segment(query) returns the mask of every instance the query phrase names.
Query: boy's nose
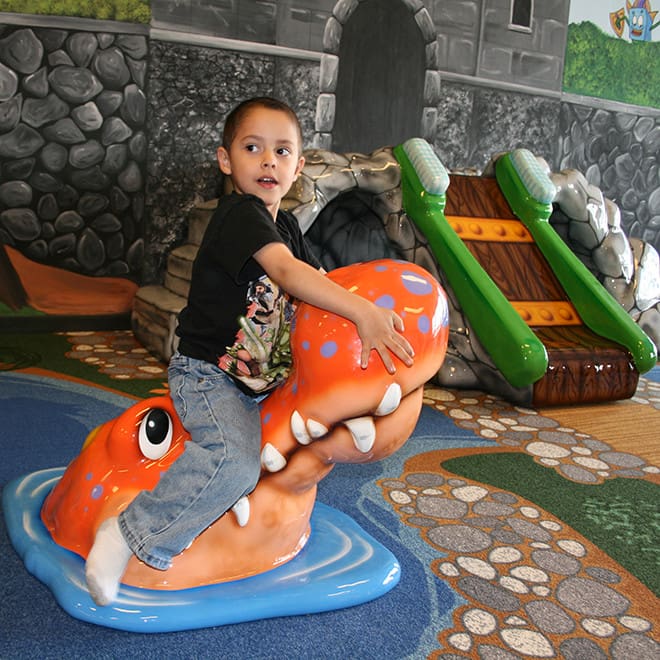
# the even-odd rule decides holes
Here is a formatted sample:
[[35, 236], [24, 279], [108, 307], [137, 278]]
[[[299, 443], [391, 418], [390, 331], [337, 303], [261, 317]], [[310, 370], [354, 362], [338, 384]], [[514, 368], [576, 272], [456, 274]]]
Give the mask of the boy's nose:
[[275, 164], [275, 160], [274, 155], [273, 153], [268, 151], [264, 151], [262, 161], [262, 166], [265, 167], [273, 167]]

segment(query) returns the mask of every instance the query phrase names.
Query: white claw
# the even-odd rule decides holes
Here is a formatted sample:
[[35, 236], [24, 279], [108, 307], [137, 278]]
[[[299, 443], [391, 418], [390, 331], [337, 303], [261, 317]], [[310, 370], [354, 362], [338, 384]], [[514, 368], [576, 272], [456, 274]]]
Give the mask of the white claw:
[[328, 428], [324, 425], [316, 420], [308, 419], [306, 425], [307, 430], [312, 438], [316, 439], [322, 437], [328, 433]]
[[351, 434], [355, 445], [358, 450], [363, 453], [369, 452], [374, 445], [376, 434], [374, 422], [372, 416], [350, 419], [343, 422], [347, 427]]
[[375, 412], [375, 415], [380, 416], [388, 415], [398, 408], [401, 400], [402, 391], [400, 385], [397, 383], [392, 383], [387, 389], [378, 407]]
[[296, 409], [292, 414], [290, 420], [291, 431], [298, 442], [303, 445], [307, 445], [311, 443], [311, 438], [306, 428], [305, 422], [299, 412]]
[[287, 462], [284, 456], [270, 443], [266, 443], [263, 447], [261, 453], [261, 464], [263, 468], [269, 472], [277, 472], [281, 470], [286, 466]]
[[232, 508], [232, 510], [236, 517], [237, 522], [240, 527], [244, 527], [248, 523], [250, 515], [250, 506], [249, 501], [247, 496], [241, 497]]

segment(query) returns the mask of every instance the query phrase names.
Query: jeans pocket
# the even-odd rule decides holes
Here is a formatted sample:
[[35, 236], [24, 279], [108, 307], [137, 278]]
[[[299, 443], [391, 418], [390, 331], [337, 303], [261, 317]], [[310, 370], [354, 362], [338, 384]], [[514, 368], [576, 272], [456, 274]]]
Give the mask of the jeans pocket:
[[170, 395], [175, 409], [182, 423], [186, 426], [184, 421], [187, 413], [187, 405], [185, 392], [186, 382], [189, 377], [190, 365], [189, 359], [185, 356], [175, 353], [171, 358], [168, 369], [168, 382], [170, 391]]
[[185, 381], [185, 376], [180, 376], [174, 379], [170, 378], [170, 394], [173, 405], [180, 419], [185, 428], [185, 420], [187, 413], [187, 405], [186, 398], [183, 392]]
[[175, 373], [187, 370], [189, 362], [189, 359], [185, 356], [182, 355], [176, 351], [170, 359], [168, 366], [168, 373], [173, 372]]
[[196, 377], [196, 382], [194, 388], [194, 392], [206, 392], [214, 388], [224, 386], [232, 380], [216, 365], [207, 362], [203, 362], [196, 365], [194, 369], [190, 369], [190, 375]]

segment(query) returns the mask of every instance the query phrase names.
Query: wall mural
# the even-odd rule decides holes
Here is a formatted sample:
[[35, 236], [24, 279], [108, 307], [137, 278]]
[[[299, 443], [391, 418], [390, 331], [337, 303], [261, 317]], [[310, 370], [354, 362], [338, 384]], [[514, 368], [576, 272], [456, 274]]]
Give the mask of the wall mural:
[[[149, 39], [149, 27], [254, 41], [322, 53], [326, 25], [334, 10], [345, 22], [351, 2], [339, 0], [212, 4], [185, 0], [2, 0], [0, 19], [0, 328], [14, 328], [38, 319], [77, 317], [128, 316], [137, 286], [153, 279], [168, 256], [164, 246], [181, 240], [175, 229], [186, 222], [179, 198], [199, 196], [194, 173], [209, 183], [209, 170], [198, 167], [201, 154], [217, 137], [222, 106], [252, 93], [280, 93], [300, 111], [306, 134], [313, 135], [315, 101], [320, 87], [327, 101], [336, 56], [326, 51], [320, 77], [316, 62], [293, 65], [276, 56], [240, 55], [224, 49], [191, 50], [191, 60], [217, 65], [216, 90], [205, 93], [214, 103], [197, 107], [199, 118], [187, 117], [185, 103], [200, 103], [193, 79], [186, 90], [160, 84], [165, 74], [189, 76], [185, 46]], [[510, 70], [507, 82], [523, 80], [557, 92], [561, 88], [562, 36], [569, 21], [563, 87], [566, 92], [660, 109], [660, 0], [572, 0], [552, 7], [512, 1], [509, 8], [501, 7], [496, 41], [484, 45], [529, 68]], [[481, 131], [462, 112], [452, 115], [451, 93], [461, 100], [483, 98], [492, 91], [440, 80], [444, 73], [494, 75], [496, 58], [487, 57], [483, 70], [449, 70], [449, 61], [478, 66], [477, 58], [455, 57], [450, 43], [446, 53], [437, 45], [448, 41], [439, 31], [438, 7], [428, 3], [415, 15], [427, 45], [424, 71], [423, 137], [449, 151], [453, 128], [477, 134], [475, 151], [492, 153], [497, 130]], [[633, 186], [616, 168], [621, 202], [624, 228], [652, 242], [658, 239], [636, 227], [657, 214], [658, 194], [648, 204], [648, 218], [641, 216], [639, 199], [628, 200]], [[47, 28], [42, 16], [32, 26], [1, 19], [10, 13], [78, 16], [87, 21], [85, 27]], [[567, 141], [560, 165], [586, 171], [593, 161], [564, 163], [582, 152], [573, 142], [573, 122], [569, 117], [560, 128]], [[502, 35], [511, 36], [509, 21], [517, 25], [516, 44], [545, 43], [545, 51], [517, 53], [501, 48]], [[655, 160], [657, 132], [653, 117], [642, 117], [648, 161]], [[174, 154], [192, 176], [168, 177], [167, 161]], [[89, 19], [114, 22], [123, 33], [91, 28]], [[602, 166], [603, 188], [612, 189], [609, 161]], [[455, 142], [460, 158], [475, 158], [463, 141]], [[517, 139], [500, 116], [502, 140]], [[331, 36], [339, 43], [344, 24], [336, 18]], [[460, 33], [460, 44], [475, 43], [476, 35]], [[551, 118], [537, 132], [551, 133]], [[185, 56], [171, 64], [172, 53], [184, 52]], [[550, 81], [542, 79], [543, 72], [557, 71]], [[295, 71], [295, 91], [286, 76]], [[474, 2], [452, 3], [453, 11]], [[510, 120], [523, 125], [520, 112]], [[543, 39], [532, 33], [544, 26]], [[635, 195], [640, 196], [647, 188], [636, 186]], [[602, 110], [593, 116], [602, 125]], [[538, 107], [553, 103], [542, 97]], [[240, 85], [235, 81], [240, 77], [251, 82]]]
[[149, 23], [151, 17], [150, 0], [3, 0], [0, 4], [0, 10], [7, 12], [40, 15], [61, 16], [73, 17], [141, 23]]
[[[0, 23], [0, 319], [6, 327], [17, 330], [29, 327], [58, 328], [58, 322], [81, 324], [83, 318], [95, 324], [103, 317], [112, 325], [125, 324], [139, 279], [144, 247], [146, 139], [146, 80], [148, 41], [145, 34], [117, 34], [84, 30], [35, 28]], [[94, 3], [98, 16], [130, 16], [134, 14], [107, 11], [115, 4]], [[128, 10], [146, 6], [139, 2], [123, 6]]]
[[610, 13], [610, 23], [612, 28], [618, 37], [622, 37], [625, 25], [628, 29], [628, 36], [631, 41], [652, 41], [651, 33], [660, 23], [653, 23], [658, 12], [652, 11], [649, 0], [636, 0], [632, 3], [626, 1], [626, 7]]
[[568, 92], [643, 106], [660, 108], [660, 33], [658, 15], [660, 7], [660, 0], [607, 0], [597, 3], [586, 0], [571, 0], [564, 77], [564, 90]]

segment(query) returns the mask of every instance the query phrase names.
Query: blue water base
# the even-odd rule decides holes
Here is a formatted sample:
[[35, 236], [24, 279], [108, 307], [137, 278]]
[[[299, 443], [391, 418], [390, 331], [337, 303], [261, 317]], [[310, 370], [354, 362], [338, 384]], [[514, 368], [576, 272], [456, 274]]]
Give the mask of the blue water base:
[[127, 631], [148, 633], [188, 630], [270, 618], [336, 610], [365, 603], [385, 594], [399, 583], [400, 567], [394, 555], [366, 532], [349, 516], [320, 502], [316, 503], [311, 520], [311, 535], [304, 549], [291, 561], [260, 575], [225, 583], [174, 591], [144, 589], [122, 585], [115, 603], [106, 607], [97, 606], [91, 598], [85, 584], [83, 558], [55, 544], [40, 518], [40, 511], [45, 498], [63, 474], [65, 468], [59, 467], [34, 472], [10, 482], [3, 490], [3, 508], [10, 539], [29, 572], [49, 587], [60, 606], [73, 617], [94, 624]]

